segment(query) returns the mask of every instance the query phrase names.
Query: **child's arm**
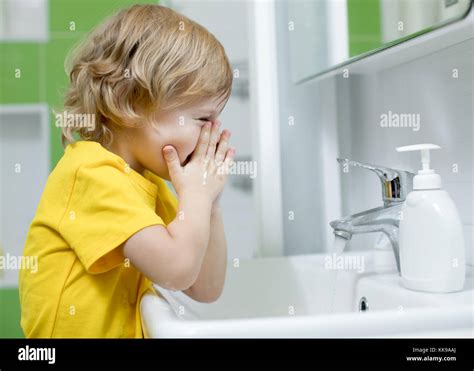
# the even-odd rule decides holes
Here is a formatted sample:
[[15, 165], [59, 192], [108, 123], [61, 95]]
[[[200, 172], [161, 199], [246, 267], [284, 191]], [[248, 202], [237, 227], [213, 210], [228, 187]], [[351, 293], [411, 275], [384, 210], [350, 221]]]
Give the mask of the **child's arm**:
[[[227, 263], [227, 246], [222, 215], [220, 210], [219, 203], [220, 195], [218, 195], [211, 208], [210, 235], [208, 246], [197, 280], [190, 288], [184, 291], [190, 297], [201, 302], [213, 302], [219, 298], [224, 287]], [[219, 140], [218, 149], [215, 159], [218, 162], [224, 161], [224, 157], [227, 152], [230, 135], [230, 131], [224, 130]], [[211, 134], [211, 142], [210, 147], [215, 149], [217, 136], [217, 130]], [[232, 149], [232, 156], [236, 154]]]
[[227, 247], [222, 216], [219, 208], [215, 207], [211, 213], [211, 217], [210, 238], [205, 257], [197, 279], [193, 285], [188, 289], [184, 291], [187, 295], [200, 302], [213, 302], [219, 298], [223, 290], [225, 279], [227, 263]]
[[[222, 225], [212, 229], [216, 231], [211, 234], [211, 210], [213, 202], [221, 192], [225, 184], [226, 176], [225, 172], [218, 172], [218, 167], [215, 162], [215, 158], [224, 158], [224, 166], [228, 166], [233, 156], [233, 150], [227, 150], [227, 146], [219, 144], [217, 151], [215, 150], [217, 141], [214, 127], [211, 137], [209, 122], [203, 129], [197, 146], [190, 161], [185, 167], [181, 167], [175, 148], [166, 146], [164, 152], [172, 182], [178, 194], [179, 204], [176, 218], [166, 227], [158, 225], [145, 228], [128, 239], [123, 248], [124, 255], [128, 258], [134, 266], [154, 282], [165, 288], [182, 291], [190, 288], [197, 280], [206, 255], [206, 250], [210, 244], [212, 251], [225, 248], [225, 241]], [[215, 254], [211, 253], [206, 261], [205, 267], [211, 266], [215, 270], [218, 263], [225, 271], [226, 261], [218, 258], [219, 262], [215, 262]], [[200, 289], [192, 290], [199, 297], [208, 296]], [[202, 276], [202, 283], [212, 278], [207, 273]], [[224, 281], [221, 274], [213, 277]], [[215, 297], [214, 293], [210, 292], [209, 297]], [[218, 287], [224, 282], [217, 282]], [[223, 222], [217, 220], [218, 225]]]
[[203, 198], [183, 195], [179, 201], [178, 214], [184, 216], [181, 220], [179, 215], [166, 227], [159, 225], [147, 227], [130, 237], [124, 245], [123, 252], [135, 267], [151, 280], [164, 288], [181, 291], [187, 289], [195, 282], [208, 244], [210, 225], [209, 225], [211, 202]]

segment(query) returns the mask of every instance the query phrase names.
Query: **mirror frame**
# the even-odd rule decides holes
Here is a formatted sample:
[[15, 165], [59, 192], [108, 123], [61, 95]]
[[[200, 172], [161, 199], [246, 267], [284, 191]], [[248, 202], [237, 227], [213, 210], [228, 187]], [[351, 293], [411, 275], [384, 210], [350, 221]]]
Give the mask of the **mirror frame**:
[[423, 29], [412, 34], [389, 42], [377, 48], [371, 50], [349, 58], [342, 62], [334, 65], [322, 70], [321, 71], [294, 82], [297, 85], [331, 72], [370, 56], [408, 41], [433, 31], [465, 19], [474, 8], [474, 0], [471, 0], [468, 8], [465, 13], [450, 20], [444, 21]]

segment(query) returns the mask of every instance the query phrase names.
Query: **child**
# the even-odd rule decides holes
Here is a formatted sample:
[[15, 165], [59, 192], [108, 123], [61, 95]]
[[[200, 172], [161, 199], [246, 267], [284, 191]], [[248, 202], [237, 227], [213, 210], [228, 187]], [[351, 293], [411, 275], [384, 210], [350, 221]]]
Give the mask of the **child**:
[[[141, 296], [154, 282], [167, 289], [182, 291], [194, 299], [203, 302], [214, 302], [222, 292], [226, 268], [226, 244], [219, 202], [226, 178], [225, 167], [232, 161], [235, 151], [228, 146], [230, 131], [220, 131], [218, 117], [231, 94], [232, 72], [223, 47], [205, 28], [170, 9], [156, 5], [135, 5], [118, 13], [93, 32], [74, 55], [70, 70], [70, 86], [65, 98], [65, 111], [79, 118], [73, 127], [69, 123], [62, 128], [65, 154], [50, 175], [28, 234], [24, 250], [24, 256], [38, 256], [38, 271], [34, 274], [23, 270], [20, 275], [21, 324], [26, 337], [143, 337], [139, 308]], [[95, 126], [81, 125], [84, 114], [93, 115]], [[167, 187], [163, 179], [171, 180], [178, 196], [178, 201]], [[83, 139], [75, 142], [74, 135]]]

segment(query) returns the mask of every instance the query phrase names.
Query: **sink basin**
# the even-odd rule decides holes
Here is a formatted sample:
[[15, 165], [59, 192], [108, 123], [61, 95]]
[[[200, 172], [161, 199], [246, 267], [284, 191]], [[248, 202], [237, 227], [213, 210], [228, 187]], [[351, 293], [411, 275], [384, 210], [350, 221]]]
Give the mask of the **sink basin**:
[[194, 301], [182, 292], [167, 290], [154, 284], [155, 291], [144, 295], [141, 302], [141, 313], [145, 337], [160, 338], [191, 337], [206, 338], [211, 337], [256, 338], [287, 337], [291, 338], [318, 337], [473, 337], [474, 298], [472, 269], [467, 269], [466, 285], [462, 292], [447, 294], [430, 294], [411, 291], [400, 286], [398, 274], [394, 268], [381, 273], [374, 267], [373, 250], [339, 255], [320, 254], [251, 259], [229, 262], [224, 292], [216, 302], [208, 304]]

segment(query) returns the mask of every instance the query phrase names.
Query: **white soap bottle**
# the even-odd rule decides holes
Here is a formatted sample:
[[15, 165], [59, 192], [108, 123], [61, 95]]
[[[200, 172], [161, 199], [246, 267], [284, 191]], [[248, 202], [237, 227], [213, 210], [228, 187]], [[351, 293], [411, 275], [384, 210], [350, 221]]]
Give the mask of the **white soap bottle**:
[[430, 150], [441, 148], [433, 144], [419, 144], [397, 148], [398, 152], [413, 151], [421, 151], [422, 168], [414, 178], [413, 183], [413, 191], [409, 193], [403, 206], [400, 218], [399, 237], [401, 276], [401, 282], [403, 286], [409, 289], [426, 292], [441, 293], [455, 292], [463, 289], [465, 281], [465, 250], [462, 224], [456, 206], [447, 191], [441, 189], [441, 177], [430, 168]]

